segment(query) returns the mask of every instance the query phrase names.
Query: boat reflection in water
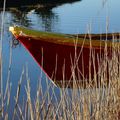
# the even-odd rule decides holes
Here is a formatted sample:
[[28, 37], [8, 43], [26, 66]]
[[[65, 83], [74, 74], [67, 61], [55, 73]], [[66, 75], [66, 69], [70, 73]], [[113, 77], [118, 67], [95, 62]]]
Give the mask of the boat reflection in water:
[[[115, 36], [117, 40], [118, 38], [119, 40], [119, 33], [109, 34], [106, 37], [106, 34], [96, 35], [98, 34], [86, 35], [73, 35], [63, 34], [44, 32], [32, 30], [30, 30], [26, 28], [15, 26], [17, 27], [10, 27], [10, 31], [12, 32], [16, 39], [20, 41], [30, 53], [37, 62], [39, 66], [43, 69], [47, 76], [57, 85], [61, 87], [73, 87], [74, 82], [77, 86], [83, 86], [85, 87], [87, 83], [91, 83], [91, 85], [98, 84], [101, 80], [101, 75], [103, 75], [107, 80], [109, 77], [109, 70], [108, 65], [107, 65], [110, 59], [112, 59], [112, 54], [113, 50], [117, 51], [116, 53], [118, 54], [118, 50], [117, 50], [120, 46], [120, 42], [115, 42], [109, 41], [114, 38], [112, 37]], [[107, 41], [104, 40], [107, 39]]]

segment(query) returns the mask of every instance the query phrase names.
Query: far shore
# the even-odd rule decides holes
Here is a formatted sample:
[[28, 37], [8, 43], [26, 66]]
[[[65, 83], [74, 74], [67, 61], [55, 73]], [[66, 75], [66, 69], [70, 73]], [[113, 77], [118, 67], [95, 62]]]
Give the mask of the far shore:
[[[10, 1], [12, 0], [7, 0], [6, 3], [6, 9], [13, 8], [21, 8], [34, 7], [35, 9], [35, 7], [43, 9], [41, 8], [49, 8], [50, 9], [59, 5], [61, 5], [67, 3], [71, 3], [79, 1], [82, 1], [80, 0], [50, 0], [52, 1], [48, 0], [43, 1], [41, 0], [25, 0], [21, 2], [20, 0], [14, 0]], [[2, 10], [4, 2], [4, 0], [0, 1], [0, 10]]]

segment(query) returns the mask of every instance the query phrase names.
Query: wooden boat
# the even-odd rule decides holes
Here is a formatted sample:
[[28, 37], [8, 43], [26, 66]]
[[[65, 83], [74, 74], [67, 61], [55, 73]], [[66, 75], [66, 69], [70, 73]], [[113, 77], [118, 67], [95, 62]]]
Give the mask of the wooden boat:
[[[89, 80], [98, 79], [100, 73], [99, 69], [102, 68], [102, 60], [103, 62], [106, 57], [111, 60], [112, 56], [112, 53], [113, 49], [117, 51], [118, 47], [120, 47], [119, 37], [119, 33], [107, 34], [81, 34], [77, 35], [63, 34], [46, 32], [33, 30], [22, 27], [17, 26], [11, 27], [9, 29], [15, 37], [15, 38], [21, 42], [33, 57], [41, 68], [42, 68], [48, 77], [49, 78], [57, 84], [61, 86], [63, 82], [64, 84], [64, 88], [65, 86], [69, 87], [73, 86], [73, 81], [75, 80], [77, 85], [85, 82]], [[118, 41], [112, 41], [113, 38]], [[107, 69], [103, 72], [107, 71]]]

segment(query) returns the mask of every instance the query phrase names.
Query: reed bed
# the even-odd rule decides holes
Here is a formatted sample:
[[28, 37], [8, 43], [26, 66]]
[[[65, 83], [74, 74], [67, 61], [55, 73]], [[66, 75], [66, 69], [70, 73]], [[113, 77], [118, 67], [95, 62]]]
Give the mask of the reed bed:
[[[55, 93], [55, 87], [52, 82], [48, 83], [47, 77], [46, 80], [47, 88], [44, 92], [42, 86], [41, 81], [40, 79], [36, 92], [36, 97], [33, 98], [32, 94], [31, 96], [31, 90], [30, 79], [28, 73], [27, 67], [22, 70], [20, 79], [18, 83], [16, 94], [16, 96], [11, 100], [15, 102], [14, 106], [12, 106], [13, 110], [13, 112], [11, 116], [9, 111], [11, 106], [10, 104], [11, 96], [11, 85], [9, 80], [10, 78], [10, 72], [12, 61], [12, 50], [10, 47], [10, 58], [9, 63], [8, 78], [6, 86], [6, 89], [2, 96], [0, 96], [1, 102], [2, 100], [0, 107], [0, 118], [6, 120], [10, 119], [15, 120], [15, 119], [26, 120], [76, 120], [104, 120], [102, 119], [111, 120], [115, 120], [120, 119], [120, 92], [119, 94], [120, 86], [120, 51], [119, 53], [120, 48], [115, 46], [113, 41], [113, 43], [112, 58], [110, 59], [104, 55], [104, 59], [100, 68], [99, 69], [99, 74], [95, 72], [94, 73], [94, 79], [89, 78], [89, 83], [85, 82], [82, 87], [77, 85], [76, 81], [76, 77], [74, 73], [74, 69], [72, 73], [74, 81], [72, 88], [67, 88], [63, 87], [59, 89], [60, 93], [59, 99]], [[26, 77], [27, 84], [25, 85], [26, 95], [26, 99], [24, 99], [23, 103], [19, 103], [20, 95], [21, 94], [22, 82], [25, 75]], [[91, 55], [92, 60], [91, 58], [90, 60], [94, 61], [94, 51]], [[77, 56], [74, 61], [75, 64], [78, 60]], [[99, 84], [96, 78], [98, 74]], [[108, 73], [104, 72], [107, 71], [104, 69], [108, 69]], [[52, 89], [52, 93], [48, 92]], [[86, 87], [84, 89], [84, 84], [85, 84]], [[73, 65], [72, 67], [73, 69], [75, 67]], [[91, 84], [93, 83], [93, 80], [95, 84]], [[41, 73], [41, 77], [42, 79], [42, 75]], [[109, 82], [107, 81], [109, 78]]]

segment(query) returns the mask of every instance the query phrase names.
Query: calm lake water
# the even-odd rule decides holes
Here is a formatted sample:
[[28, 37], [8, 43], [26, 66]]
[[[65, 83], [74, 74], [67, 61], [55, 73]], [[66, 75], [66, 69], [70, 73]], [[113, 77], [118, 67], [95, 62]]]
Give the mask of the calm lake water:
[[[75, 2], [71, 4], [71, 3], [61, 5], [51, 9], [45, 9], [41, 10], [36, 8], [32, 9], [28, 9], [28, 8], [22, 10], [18, 9], [14, 9], [8, 10], [5, 13], [4, 25], [3, 46], [3, 79], [4, 89], [5, 89], [8, 72], [9, 59], [10, 51], [10, 43], [13, 39], [13, 37], [9, 31], [8, 28], [13, 25], [20, 25], [38, 30], [54, 32], [65, 33], [85, 33], [89, 31], [93, 33], [99, 33], [106, 32], [106, 27], [108, 24], [108, 32], [119, 32], [120, 30], [120, 15], [118, 14], [120, 9], [120, 1], [118, 0], [83, 0], [81, 1]], [[24, 66], [26, 72], [26, 64], [28, 67], [28, 72], [30, 79], [31, 89], [31, 93], [34, 97], [36, 90], [38, 81], [42, 81], [43, 90], [46, 90], [46, 77], [37, 64], [34, 60], [26, 50], [21, 44], [14, 46], [12, 46], [12, 61], [10, 77], [10, 81], [12, 85], [11, 95], [13, 96], [17, 94], [16, 93], [17, 86]], [[25, 96], [25, 90], [26, 80], [25, 76], [22, 82], [21, 96]], [[59, 89], [59, 88], [55, 87], [55, 90], [57, 94]], [[2, 16], [2, 12], [0, 12], [0, 17]], [[47, 80], [48, 84], [51, 81]], [[41, 71], [43, 75], [41, 76]]]

